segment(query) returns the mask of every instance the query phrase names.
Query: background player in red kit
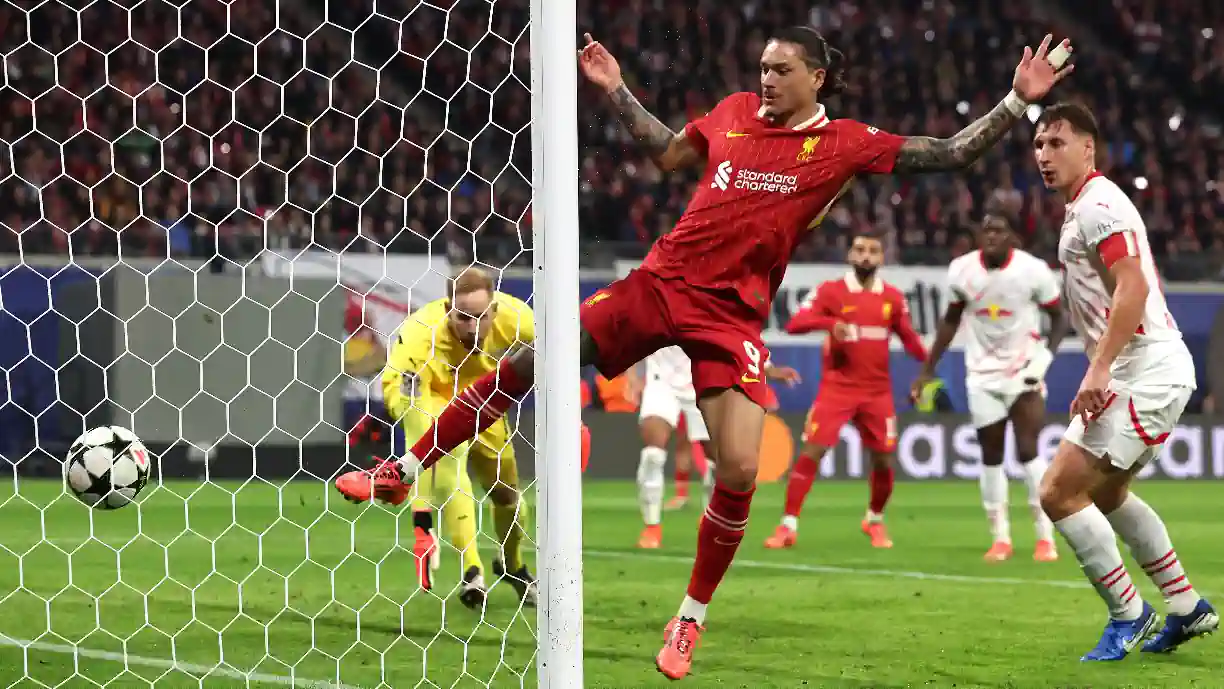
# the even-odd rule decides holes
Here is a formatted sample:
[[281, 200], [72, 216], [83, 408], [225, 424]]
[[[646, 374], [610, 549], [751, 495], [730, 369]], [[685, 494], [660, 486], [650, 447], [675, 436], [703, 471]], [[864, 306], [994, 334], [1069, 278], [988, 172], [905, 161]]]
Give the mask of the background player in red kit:
[[861, 527], [875, 548], [891, 548], [893, 544], [883, 523], [883, 513], [894, 487], [893, 456], [896, 440], [896, 422], [889, 367], [889, 340], [896, 333], [909, 355], [924, 362], [927, 352], [911, 324], [904, 294], [875, 275], [884, 258], [883, 243], [875, 234], [862, 233], [854, 237], [849, 253], [850, 272], [840, 279], [827, 281], [818, 287], [808, 305], [796, 313], [785, 329], [793, 335], [821, 330], [830, 333], [825, 343], [821, 386], [805, 423], [800, 454], [789, 474], [783, 521], [764, 545], [768, 548], [787, 548], [795, 543], [802, 504], [819, 470], [820, 459], [838, 443], [841, 427], [852, 421], [871, 457], [869, 506]]
[[[1056, 69], [1046, 56], [1051, 40], [1048, 36], [1035, 53], [1028, 48], [1015, 72], [1012, 92], [989, 112], [949, 139], [898, 136], [850, 119], [830, 120], [820, 99], [844, 89], [843, 56], [811, 28], [778, 31], [767, 43], [760, 59], [761, 93], [735, 93], [724, 99], [707, 115], [674, 132], [647, 111], [625, 86], [617, 60], [592, 38], [578, 56], [582, 74], [606, 94], [621, 121], [664, 171], [695, 167], [705, 170], [676, 229], [658, 240], [640, 268], [586, 300], [581, 308], [582, 335], [578, 365], [594, 364], [610, 379], [664, 346], [679, 345], [692, 360], [692, 379], [711, 438], [709, 450], [716, 467], [716, 484], [699, 528], [697, 550], [686, 597], [665, 630], [665, 645], [656, 658], [657, 668], [675, 680], [688, 674], [709, 603], [742, 541], [754, 488], [769, 392], [763, 368], [768, 358], [760, 333], [793, 250], [858, 175], [953, 170], [972, 164], [1022, 116], [1029, 103], [1041, 99], [1071, 68]], [[492, 423], [527, 394], [533, 383], [534, 351], [524, 347], [501, 361], [500, 369], [465, 389], [440, 415], [432, 429], [402, 457], [368, 470], [368, 481], [343, 480], [346, 497], [358, 501], [395, 492], [438, 458]], [[1062, 67], [1070, 44], [1056, 48], [1054, 63]]]

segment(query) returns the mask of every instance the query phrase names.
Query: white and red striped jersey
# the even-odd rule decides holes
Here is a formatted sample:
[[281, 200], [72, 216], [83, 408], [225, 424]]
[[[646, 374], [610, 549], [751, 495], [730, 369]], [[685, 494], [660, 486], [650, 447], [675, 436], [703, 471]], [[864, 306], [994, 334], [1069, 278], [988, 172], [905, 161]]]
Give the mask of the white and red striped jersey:
[[1041, 318], [1040, 308], [1053, 306], [1059, 302], [1060, 290], [1056, 275], [1043, 261], [1024, 251], [1013, 249], [1001, 267], [987, 268], [980, 251], [974, 251], [957, 258], [949, 265], [948, 284], [952, 300], [963, 304], [966, 323], [965, 355], [968, 383], [981, 385], [994, 382], [1003, 383], [1010, 381], [1032, 356], [1035, 348], [1043, 347], [1040, 330]]
[[1115, 285], [1109, 269], [1123, 257], [1137, 257], [1149, 287], [1142, 320], [1137, 330], [1115, 361], [1111, 371], [1114, 378], [1130, 384], [1141, 383], [1194, 386], [1195, 377], [1192, 359], [1166, 303], [1142, 218], [1126, 194], [1112, 180], [1094, 172], [1067, 204], [1059, 244], [1059, 260], [1062, 265], [1066, 305], [1073, 324], [1084, 340], [1090, 358], [1106, 329]]
[[694, 400], [696, 396], [693, 386], [690, 360], [683, 350], [678, 346], [670, 346], [659, 350], [645, 359], [646, 384], [661, 383], [672, 389], [678, 398], [689, 400]]

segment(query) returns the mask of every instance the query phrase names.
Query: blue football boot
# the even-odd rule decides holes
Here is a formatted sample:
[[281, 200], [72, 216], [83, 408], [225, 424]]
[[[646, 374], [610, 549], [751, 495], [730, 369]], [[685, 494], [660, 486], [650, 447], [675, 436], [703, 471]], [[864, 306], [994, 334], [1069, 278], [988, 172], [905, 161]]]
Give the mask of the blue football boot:
[[1206, 599], [1200, 599], [1194, 609], [1187, 615], [1167, 615], [1163, 628], [1142, 646], [1142, 652], [1159, 653], [1170, 653], [1188, 641], [1197, 637], [1209, 635], [1217, 630], [1220, 624], [1220, 616]]
[[1155, 629], [1159, 619], [1153, 607], [1145, 601], [1141, 615], [1136, 620], [1119, 620], [1111, 619], [1106, 625], [1097, 646], [1081, 658], [1082, 661], [1120, 661], [1141, 644]]

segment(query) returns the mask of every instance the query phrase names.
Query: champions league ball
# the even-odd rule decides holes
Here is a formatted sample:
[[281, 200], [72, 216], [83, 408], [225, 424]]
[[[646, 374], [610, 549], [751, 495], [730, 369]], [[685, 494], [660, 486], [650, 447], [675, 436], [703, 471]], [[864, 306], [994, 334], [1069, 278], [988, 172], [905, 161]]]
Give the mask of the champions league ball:
[[103, 426], [86, 431], [72, 443], [64, 467], [67, 486], [79, 500], [93, 508], [106, 510], [117, 509], [131, 503], [147, 482], [150, 465], [149, 453], [134, 433], [120, 426]]

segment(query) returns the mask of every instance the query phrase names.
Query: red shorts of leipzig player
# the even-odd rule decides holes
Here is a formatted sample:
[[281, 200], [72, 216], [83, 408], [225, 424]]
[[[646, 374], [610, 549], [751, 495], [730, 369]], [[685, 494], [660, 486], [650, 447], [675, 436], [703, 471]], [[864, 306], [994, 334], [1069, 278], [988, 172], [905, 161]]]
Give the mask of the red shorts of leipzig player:
[[840, 429], [847, 423], [853, 422], [861, 437], [864, 448], [874, 452], [892, 452], [896, 443], [896, 417], [891, 393], [886, 391], [881, 394], [865, 395], [860, 391], [845, 391], [826, 387], [820, 391], [810, 410], [805, 423], [802, 439], [804, 443], [828, 448], [835, 447], [839, 441]]
[[755, 403], [764, 407], [769, 401], [769, 388], [765, 381], [764, 366], [768, 356], [761, 340], [761, 326], [756, 313], [735, 298], [693, 287], [680, 280], [664, 279], [643, 270], [634, 270], [626, 277], [613, 283], [584, 301], [580, 310], [581, 326], [593, 339], [599, 351], [598, 370], [608, 379], [614, 378], [649, 355], [666, 346], [679, 345], [691, 359], [694, 389], [699, 397], [706, 391], [731, 388], [738, 388]]

